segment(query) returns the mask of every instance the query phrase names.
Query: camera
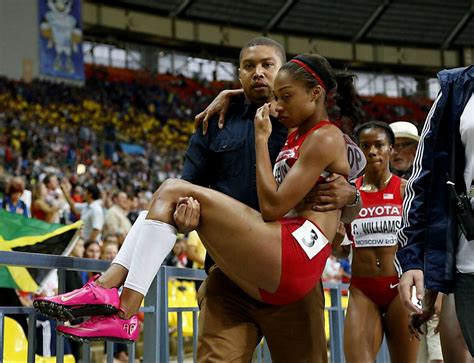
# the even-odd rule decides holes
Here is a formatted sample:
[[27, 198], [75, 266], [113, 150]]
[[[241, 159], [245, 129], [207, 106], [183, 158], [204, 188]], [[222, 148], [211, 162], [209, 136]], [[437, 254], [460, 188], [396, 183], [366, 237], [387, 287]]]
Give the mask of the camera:
[[458, 223], [460, 229], [465, 236], [468, 241], [474, 240], [474, 213], [470, 201], [470, 197], [463, 193], [459, 195], [455, 188], [455, 184], [448, 179], [447, 184], [451, 194], [453, 200], [455, 204], [455, 208], [456, 216]]

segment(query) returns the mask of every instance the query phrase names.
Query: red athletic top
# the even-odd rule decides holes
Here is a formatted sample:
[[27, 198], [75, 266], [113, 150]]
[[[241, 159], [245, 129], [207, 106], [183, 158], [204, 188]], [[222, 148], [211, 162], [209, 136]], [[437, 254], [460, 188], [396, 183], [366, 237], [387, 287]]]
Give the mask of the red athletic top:
[[[295, 163], [299, 157], [299, 149], [303, 143], [307, 136], [316, 130], [324, 126], [332, 124], [328, 121], [320, 121], [303, 135], [298, 135], [297, 130], [296, 130], [289, 135], [285, 143], [276, 160], [274, 167], [273, 172], [275, 179], [279, 185], [283, 182], [283, 180], [290, 169]], [[318, 181], [324, 180], [324, 178], [330, 174], [324, 171]]]
[[375, 192], [368, 192], [360, 189], [363, 182], [363, 175], [356, 180], [356, 187], [360, 192], [363, 204], [358, 216], [351, 224], [351, 233], [354, 247], [377, 247], [392, 246], [397, 244], [396, 232], [401, 228], [402, 206], [403, 200], [400, 191], [401, 178], [393, 174], [385, 189]]

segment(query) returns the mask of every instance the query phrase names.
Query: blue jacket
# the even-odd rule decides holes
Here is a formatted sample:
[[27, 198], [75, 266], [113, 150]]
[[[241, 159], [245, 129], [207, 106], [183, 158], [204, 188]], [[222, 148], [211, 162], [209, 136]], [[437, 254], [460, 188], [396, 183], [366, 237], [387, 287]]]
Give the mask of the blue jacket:
[[455, 270], [455, 259], [458, 240], [458, 228], [446, 182], [449, 173], [460, 193], [466, 185], [463, 176], [465, 165], [464, 149], [459, 134], [460, 117], [474, 90], [474, 66], [438, 72], [441, 90], [427, 117], [421, 136], [414, 163], [413, 173], [407, 184], [403, 207], [402, 227], [398, 234], [400, 246], [397, 256], [400, 272], [415, 269], [424, 270], [425, 284], [426, 288], [446, 293], [452, 292], [453, 277]]

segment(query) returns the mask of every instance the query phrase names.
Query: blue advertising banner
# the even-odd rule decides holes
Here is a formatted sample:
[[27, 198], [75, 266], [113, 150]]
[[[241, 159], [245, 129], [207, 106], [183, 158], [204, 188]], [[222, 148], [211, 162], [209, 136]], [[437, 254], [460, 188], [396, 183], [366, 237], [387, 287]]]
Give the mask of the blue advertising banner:
[[39, 4], [39, 71], [40, 75], [51, 77], [64, 80], [84, 81], [84, 66], [82, 46], [81, 0], [38, 0]]

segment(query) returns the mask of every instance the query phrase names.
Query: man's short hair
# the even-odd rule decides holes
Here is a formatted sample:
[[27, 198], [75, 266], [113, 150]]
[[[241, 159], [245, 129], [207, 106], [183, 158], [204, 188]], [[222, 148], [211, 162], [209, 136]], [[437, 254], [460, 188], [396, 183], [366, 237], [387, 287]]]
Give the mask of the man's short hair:
[[93, 199], [96, 200], [100, 199], [101, 197], [101, 192], [99, 188], [94, 184], [88, 184], [85, 189], [91, 194]]
[[286, 62], [286, 52], [282, 45], [276, 41], [270, 38], [266, 37], [256, 37], [247, 42], [242, 48], [239, 55], [239, 62], [240, 64], [242, 58], [242, 54], [244, 50], [254, 46], [267, 46], [272, 47], [276, 49], [281, 60], [283, 64], [284, 63]]

